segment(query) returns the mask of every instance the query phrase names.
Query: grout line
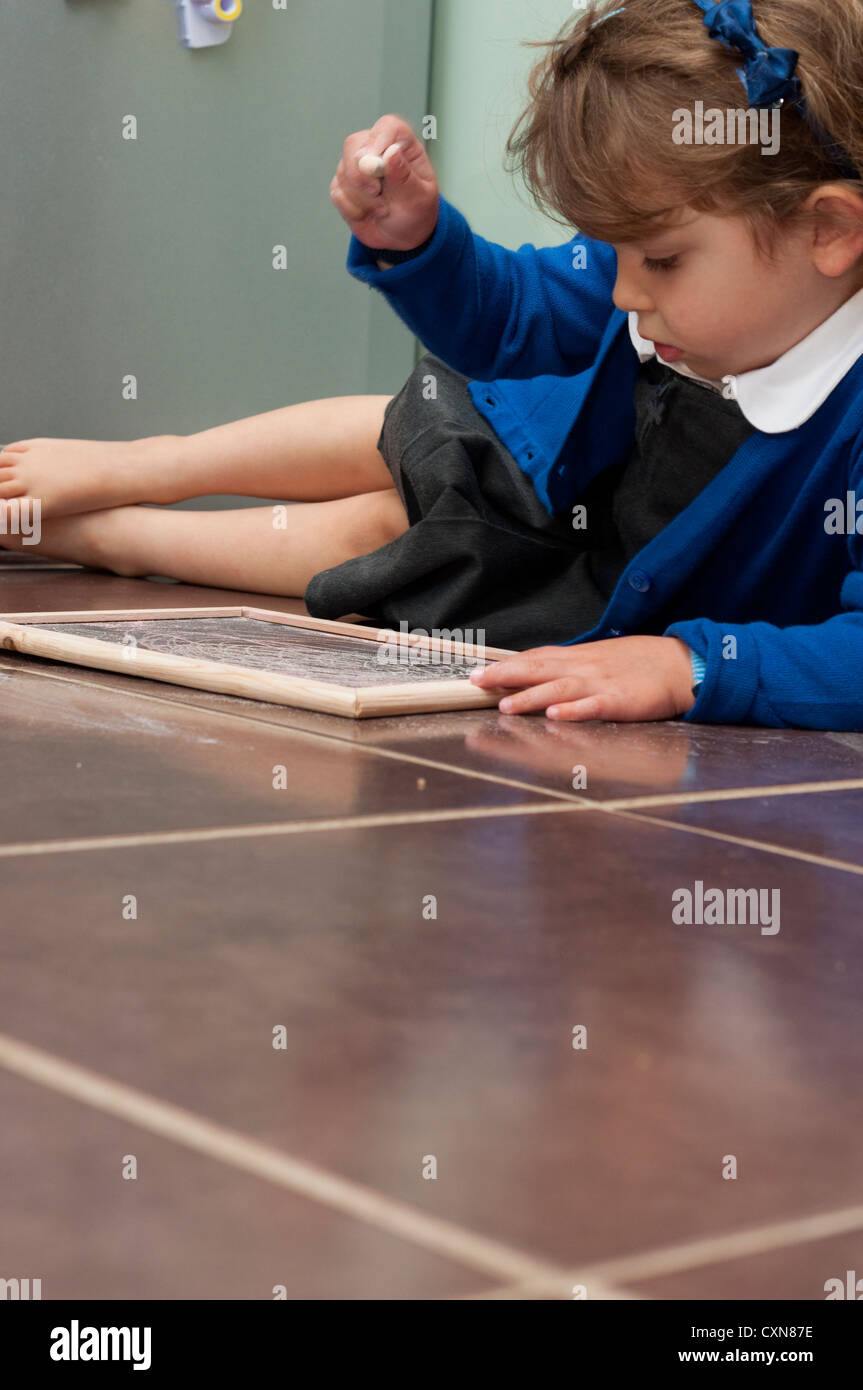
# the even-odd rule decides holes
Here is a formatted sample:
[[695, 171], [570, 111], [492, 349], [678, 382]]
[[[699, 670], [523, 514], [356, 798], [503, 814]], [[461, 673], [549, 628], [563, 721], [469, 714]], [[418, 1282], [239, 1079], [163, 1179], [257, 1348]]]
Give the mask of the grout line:
[[539, 804], [422, 812], [381, 813], [363, 816], [229, 826], [184, 830], [0, 844], [0, 859], [168, 845], [257, 838], [349, 829], [356, 830], [407, 824], [426, 824], [529, 815], [600, 811], [610, 816], [682, 832], [857, 875], [863, 875], [863, 866], [763, 841], [759, 841], [621, 809], [607, 803]]
[[518, 805], [513, 806], [424, 812], [383, 813], [352, 817], [268, 823], [172, 831], [63, 839], [0, 845], [0, 859], [52, 854], [242, 839], [348, 829], [355, 830], [403, 824], [422, 824], [518, 815], [555, 814], [587, 810], [579, 805], [568, 807], [538, 804]]
[[614, 1285], [655, 1278], [850, 1233], [863, 1228], [863, 1206], [842, 1209], [613, 1259], [566, 1271], [482, 1237], [298, 1159], [132, 1088], [0, 1034], [0, 1064], [11, 1072], [181, 1144], [351, 1215], [460, 1263], [515, 1282], [470, 1297], [474, 1299], [504, 1299], [570, 1296], [572, 1284], [582, 1283], [597, 1297], [630, 1297], [628, 1292]]
[[616, 810], [718, 802], [795, 794], [812, 794], [863, 789], [863, 778], [831, 781], [716, 789], [711, 791], [686, 793], [654, 794], [624, 798], [613, 798], [601, 802], [593, 800], [590, 804]]
[[559, 1279], [564, 1272], [554, 1265], [487, 1238], [352, 1181], [167, 1102], [0, 1033], [0, 1065], [19, 1076], [228, 1165], [338, 1211], [449, 1260], [493, 1276], [533, 1283]]
[[529, 1281], [519, 1286], [508, 1285], [471, 1296], [476, 1299], [508, 1299], [550, 1296], [569, 1297], [573, 1283], [585, 1284], [589, 1294], [592, 1283], [610, 1281], [619, 1284], [652, 1279], [767, 1253], [858, 1231], [863, 1227], [863, 1205], [770, 1224], [732, 1233], [604, 1261], [569, 1271], [564, 1277]]
[[644, 824], [649, 824], [677, 830], [765, 852], [835, 870], [863, 876], [863, 865], [819, 855], [767, 841], [755, 840], [725, 832], [714, 831], [701, 827], [691, 826], [681, 822], [669, 820], [656, 816], [616, 810], [599, 804], [595, 809], [608, 810], [609, 814]]
[[[240, 709], [218, 709], [202, 704], [136, 691], [133, 698], [168, 705], [175, 709], [191, 709], [212, 717], [249, 722], [280, 730], [296, 736], [343, 744], [367, 754], [411, 763], [465, 777], [505, 786], [567, 803], [595, 809], [624, 810], [798, 794], [809, 794], [863, 789], [863, 778], [852, 778], [829, 781], [725, 788], [705, 791], [657, 793], [602, 800], [580, 796], [522, 780], [440, 761], [395, 749], [384, 748], [340, 735], [291, 725]], [[31, 676], [103, 691], [117, 689], [110, 685], [93, 683], [59, 673], [47, 672], [0, 660], [0, 668]]]

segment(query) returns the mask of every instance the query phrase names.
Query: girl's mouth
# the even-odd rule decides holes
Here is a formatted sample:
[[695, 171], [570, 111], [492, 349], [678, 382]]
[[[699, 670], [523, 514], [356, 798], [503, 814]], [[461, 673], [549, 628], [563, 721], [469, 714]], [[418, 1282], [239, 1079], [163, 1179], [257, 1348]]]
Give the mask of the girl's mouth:
[[664, 362], [671, 363], [681, 360], [685, 355], [682, 349], [665, 344], [657, 343], [653, 343], [657, 354]]

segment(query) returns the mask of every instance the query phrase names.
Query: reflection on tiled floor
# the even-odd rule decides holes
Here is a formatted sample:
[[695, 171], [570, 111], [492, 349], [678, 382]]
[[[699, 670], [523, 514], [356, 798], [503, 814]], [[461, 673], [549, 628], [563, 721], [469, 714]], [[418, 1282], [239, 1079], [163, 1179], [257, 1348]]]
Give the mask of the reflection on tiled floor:
[[16, 670], [0, 665], [0, 697], [3, 711], [4, 777], [16, 795], [0, 799], [0, 843], [193, 828], [362, 814], [422, 813], [468, 806], [542, 802], [543, 797], [491, 782], [470, 782], [456, 773], [429, 768], [422, 780], [408, 761], [364, 757], [358, 747], [299, 734], [288, 728], [254, 724], [176, 703], [150, 703], [131, 692], [103, 688], [97, 680], [87, 684], [42, 679], [23, 667]]
[[[851, 1236], [839, 1236], [798, 1245], [660, 1278], [635, 1282], [631, 1287], [643, 1297], [654, 1299], [699, 1300], [708, 1298], [734, 1301], [773, 1298], [804, 1301], [849, 1298], [848, 1271], [855, 1271], [853, 1286], [863, 1277], [863, 1239], [859, 1233]], [[854, 1297], [863, 1295], [863, 1283]], [[840, 1295], [837, 1279], [843, 1291]]]
[[[863, 952], [858, 904], [863, 839], [863, 736], [670, 724], [565, 725], [483, 711], [358, 722], [0, 654], [4, 798], [0, 806], [0, 1076], [3, 1263], [45, 1281], [45, 1297], [270, 1298], [277, 1283], [293, 1298], [489, 1298], [535, 1275], [549, 1298], [564, 1297], [568, 1270], [619, 1268], [618, 1289], [640, 1298], [824, 1299], [824, 1280], [863, 1265], [861, 1107]], [[260, 602], [260, 598], [80, 573], [0, 573], [0, 609], [7, 612]], [[189, 1137], [202, 1119], [284, 1157], [282, 1176], [266, 1177], [225, 1144], [201, 1154]], [[130, 1113], [66, 1086], [66, 1062], [129, 1089]], [[290, 1161], [319, 1170], [359, 1197], [344, 1206], [293, 1181]], [[146, 1097], [168, 1104], [189, 1122], [170, 1138], [147, 1121]], [[803, 1237], [806, 1221], [851, 1211], [839, 1234]], [[698, 1259], [658, 1262], [643, 1276], [649, 1253], [698, 1246]], [[771, 1224], [789, 1223], [781, 1248], [744, 1239]], [[46, 1059], [36, 1075], [16, 1060], [23, 1047]], [[138, 1178], [121, 1179], [125, 1154], [139, 1156]], [[266, 606], [302, 612], [298, 602], [267, 600]], [[711, 889], [724, 915], [703, 912]], [[729, 921], [732, 900], [754, 912]]]
[[[764, 794], [748, 799], [657, 807], [655, 816], [684, 825], [755, 840], [787, 848], [799, 854], [840, 860], [863, 870], [863, 788], [814, 792], [803, 802], [797, 796]], [[650, 817], [650, 810], [638, 813]], [[858, 920], [863, 923], [863, 911]]]
[[[320, 1203], [311, 1203], [220, 1163], [26, 1082], [0, 1073], [0, 1109], [15, 1121], [4, 1128], [4, 1171], [14, 1172], [15, 1198], [3, 1211], [3, 1269], [23, 1272], [17, 1277], [42, 1278], [42, 1299], [273, 1299], [275, 1286], [282, 1285], [289, 1299], [412, 1299], [457, 1298], [480, 1291], [489, 1281], [458, 1264], [379, 1231], [368, 1223], [346, 1220]], [[131, 1177], [130, 1157], [137, 1162], [136, 1177]]]

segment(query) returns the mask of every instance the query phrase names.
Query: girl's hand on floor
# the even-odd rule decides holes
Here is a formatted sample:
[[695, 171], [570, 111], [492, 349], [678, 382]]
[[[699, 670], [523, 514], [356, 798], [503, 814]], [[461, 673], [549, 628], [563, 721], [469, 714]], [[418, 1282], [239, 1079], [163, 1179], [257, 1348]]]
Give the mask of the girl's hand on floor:
[[692, 672], [687, 644], [675, 637], [633, 636], [591, 642], [576, 646], [549, 646], [532, 649], [498, 661], [469, 677], [483, 689], [514, 687], [520, 692], [503, 698], [498, 706], [503, 714], [520, 714], [544, 709], [549, 718], [578, 721], [591, 720], [637, 722], [670, 719], [688, 712], [694, 704]]
[[[439, 185], [424, 145], [408, 122], [399, 116], [390, 114], [380, 118], [371, 129], [353, 133], [344, 142], [342, 157], [330, 186], [330, 198], [355, 236], [371, 249], [412, 250], [429, 238], [437, 225], [439, 209]], [[364, 154], [382, 155], [394, 143], [401, 145], [401, 150], [387, 161], [387, 174], [381, 179], [364, 174], [359, 170], [359, 158]]]

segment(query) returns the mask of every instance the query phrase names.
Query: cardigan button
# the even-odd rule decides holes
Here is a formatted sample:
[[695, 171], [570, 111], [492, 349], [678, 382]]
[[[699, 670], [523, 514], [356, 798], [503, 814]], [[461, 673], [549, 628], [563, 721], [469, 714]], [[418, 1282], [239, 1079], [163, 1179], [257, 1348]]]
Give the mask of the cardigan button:
[[645, 593], [650, 589], [652, 581], [650, 577], [642, 570], [635, 570], [629, 575], [628, 580], [629, 585], [635, 590], [640, 593]]

